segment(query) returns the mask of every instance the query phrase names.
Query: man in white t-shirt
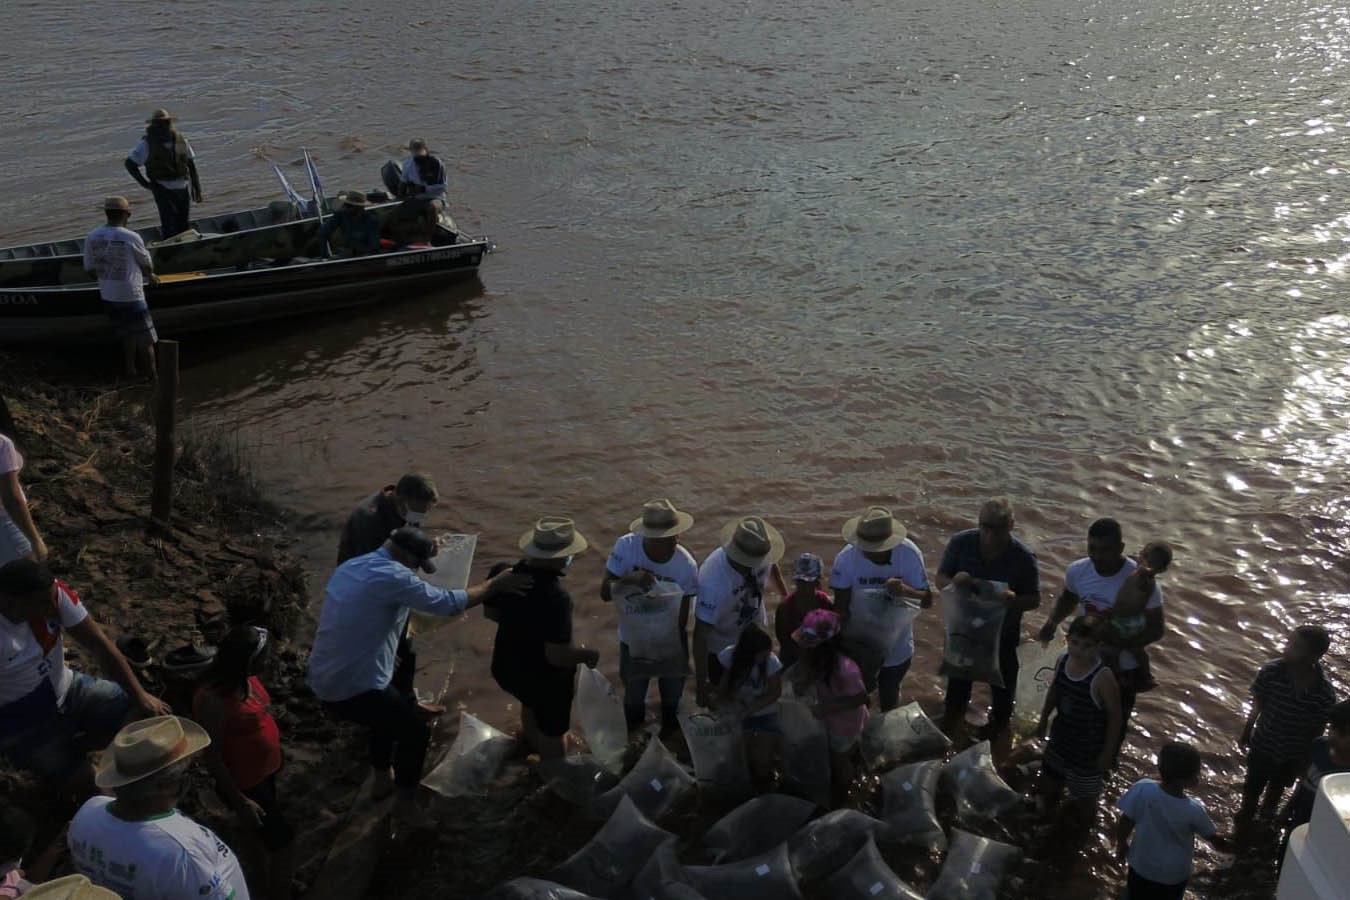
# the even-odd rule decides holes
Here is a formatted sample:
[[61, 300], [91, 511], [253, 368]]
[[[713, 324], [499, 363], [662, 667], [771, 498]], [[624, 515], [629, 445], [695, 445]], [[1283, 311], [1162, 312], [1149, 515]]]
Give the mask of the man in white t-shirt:
[[[849, 618], [850, 604], [873, 592], [879, 592], [892, 602], [904, 602], [907, 597], [917, 600], [922, 608], [931, 607], [933, 600], [920, 550], [907, 536], [907, 530], [886, 507], [874, 506], [843, 524], [842, 535], [848, 543], [835, 558], [829, 582], [839, 614], [846, 622]], [[907, 626], [901, 633], [882, 662], [880, 672], [876, 674], [881, 709], [885, 711], [899, 707], [900, 685], [911, 664], [914, 653], [913, 627]], [[868, 683], [875, 673], [863, 672]]]
[[187, 783], [186, 774], [192, 756], [212, 743], [205, 730], [190, 720], [170, 715], [138, 721], [120, 730], [102, 761], [95, 781], [101, 789], [114, 791], [115, 797], [97, 796], [86, 801], [70, 823], [67, 840], [75, 868], [93, 882], [134, 900], [248, 900], [249, 892], [237, 857], [218, 836], [175, 809]]
[[[1122, 527], [1114, 518], [1101, 518], [1091, 523], [1088, 533], [1088, 556], [1072, 562], [1066, 569], [1064, 588], [1050, 616], [1039, 632], [1038, 638], [1043, 644], [1052, 640], [1060, 623], [1072, 614], [1109, 614], [1122, 584], [1137, 567], [1137, 562], [1125, 556]], [[1119, 652], [1118, 672], [1124, 723], [1128, 724], [1140, 687], [1135, 676], [1140, 664], [1131, 650], [1141, 649], [1161, 639], [1165, 632], [1162, 589], [1155, 584], [1154, 592], [1146, 603], [1141, 628], [1126, 638], [1114, 630], [1104, 630], [1103, 645]]]
[[772, 578], [774, 589], [783, 597], [788, 592], [776, 564], [784, 552], [782, 535], [759, 516], [749, 516], [729, 523], [721, 531], [722, 545], [709, 554], [700, 568], [693, 643], [697, 704], [706, 708], [712, 701], [714, 688], [722, 680], [723, 668], [717, 658], [718, 653], [737, 642], [741, 632], [751, 621], [767, 626], [764, 590]]
[[[156, 109], [147, 121], [145, 133], [125, 159], [125, 168], [141, 186], [152, 191], [160, 216], [162, 240], [189, 230], [190, 202], [204, 202], [192, 147], [174, 125], [174, 119], [165, 109]], [[143, 165], [146, 175], [140, 174]]]
[[[0, 754], [17, 767], [27, 769], [55, 782], [67, 782], [74, 791], [90, 791], [87, 751], [103, 747], [123, 723], [132, 703], [151, 716], [168, 712], [168, 706], [144, 690], [124, 658], [69, 587], [54, 578], [45, 565], [22, 558], [0, 567]], [[68, 669], [64, 660], [63, 633], [68, 633], [121, 685]]]
[[156, 372], [153, 349], [157, 336], [146, 302], [143, 281], [148, 279], [152, 285], [158, 283], [152, 260], [140, 235], [126, 227], [131, 215], [131, 205], [125, 197], [109, 196], [104, 203], [107, 224], [93, 230], [84, 240], [83, 263], [84, 269], [97, 278], [101, 297], [115, 334], [120, 339], [123, 351], [125, 375], [135, 378], [138, 357], [147, 376], [153, 378]]
[[[611, 603], [615, 584], [649, 591], [658, 581], [677, 585], [683, 595], [677, 614], [671, 618], [670, 629], [678, 631], [680, 642], [686, 646], [690, 608], [698, 593], [698, 567], [691, 553], [678, 543], [678, 536], [692, 527], [694, 517], [680, 510], [668, 499], [656, 499], [645, 504], [641, 516], [630, 524], [630, 531], [617, 540], [607, 562], [601, 589], [601, 600]], [[647, 695], [652, 677], [632, 673], [633, 663], [622, 623], [619, 627], [620, 655], [620, 677], [625, 687], [624, 708], [630, 732], [640, 729], [645, 720]], [[678, 709], [685, 681], [682, 675], [664, 675], [657, 678], [661, 701], [662, 735], [670, 734], [679, 728]]]

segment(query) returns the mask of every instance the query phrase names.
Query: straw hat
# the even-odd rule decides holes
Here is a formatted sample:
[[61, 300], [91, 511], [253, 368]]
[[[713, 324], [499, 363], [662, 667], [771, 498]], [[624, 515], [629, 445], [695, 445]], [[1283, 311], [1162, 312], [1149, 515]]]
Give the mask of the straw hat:
[[429, 152], [428, 144], [424, 139], [418, 138], [413, 138], [408, 145], [408, 150], [414, 155], [418, 155], [421, 153]]
[[544, 516], [537, 520], [532, 530], [525, 532], [518, 541], [519, 548], [527, 558], [538, 559], [556, 559], [576, 554], [588, 548], [588, 542], [575, 528], [573, 520], [562, 516]]
[[905, 526], [895, 519], [889, 509], [881, 506], [871, 506], [861, 515], [849, 519], [842, 528], [842, 535], [846, 541], [864, 551], [882, 551], [891, 549], [903, 542], [908, 534]]
[[749, 516], [732, 521], [722, 528], [720, 537], [725, 554], [733, 561], [753, 568], [774, 563], [784, 554], [784, 540], [778, 531], [758, 516]]
[[662, 498], [649, 501], [643, 506], [642, 515], [630, 524], [630, 532], [645, 538], [663, 538], [675, 536], [688, 530], [693, 524], [693, 516], [677, 509], [670, 500]]
[[121, 211], [130, 213], [133, 210], [127, 197], [116, 195], [106, 197], [103, 203], [103, 211]]
[[362, 191], [347, 191], [342, 194], [342, 204], [362, 208], [367, 206], [367, 199]]
[[63, 877], [36, 885], [22, 895], [26, 898], [39, 898], [39, 900], [121, 900], [120, 895], [109, 889], [95, 885], [85, 876], [76, 874]]
[[153, 111], [150, 117], [146, 121], [147, 123], [164, 122], [173, 121], [174, 117], [170, 115], [166, 109], [162, 108], [158, 108]]
[[105, 789], [125, 786], [161, 771], [203, 749], [212, 742], [202, 726], [188, 719], [170, 715], [150, 718], [128, 724], [119, 731], [100, 761], [95, 781], [97, 786]]

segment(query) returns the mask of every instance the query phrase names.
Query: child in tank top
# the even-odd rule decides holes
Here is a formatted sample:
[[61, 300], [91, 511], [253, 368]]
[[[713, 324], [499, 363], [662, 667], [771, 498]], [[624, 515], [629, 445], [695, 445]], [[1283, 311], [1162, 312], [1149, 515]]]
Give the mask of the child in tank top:
[[[1172, 551], [1168, 544], [1161, 542], [1150, 542], [1143, 547], [1137, 557], [1137, 568], [1126, 577], [1118, 591], [1109, 612], [1109, 625], [1112, 637], [1130, 639], [1141, 633], [1145, 626], [1145, 610], [1156, 589], [1156, 576], [1168, 570], [1172, 560]], [[1151, 665], [1145, 648], [1135, 648], [1129, 651], [1138, 662], [1135, 674], [1137, 689], [1141, 692], [1150, 690], [1157, 685], [1151, 673]]]

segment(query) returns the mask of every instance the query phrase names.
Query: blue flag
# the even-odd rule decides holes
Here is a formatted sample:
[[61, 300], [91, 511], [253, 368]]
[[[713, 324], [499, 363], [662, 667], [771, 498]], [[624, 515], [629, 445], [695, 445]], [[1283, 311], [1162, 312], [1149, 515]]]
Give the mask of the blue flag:
[[280, 166], [274, 164], [274, 170], [287, 197], [301, 215], [308, 215], [313, 214], [312, 203], [299, 195], [289, 183]]
[[328, 211], [320, 177], [314, 164], [306, 148], [302, 148], [303, 157], [313, 193], [316, 211], [320, 214]]

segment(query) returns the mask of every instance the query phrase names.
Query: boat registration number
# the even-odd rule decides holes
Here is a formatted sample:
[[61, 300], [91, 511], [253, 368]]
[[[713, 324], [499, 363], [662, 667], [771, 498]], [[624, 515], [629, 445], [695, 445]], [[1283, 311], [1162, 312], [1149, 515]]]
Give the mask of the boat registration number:
[[438, 251], [428, 251], [390, 258], [386, 262], [386, 267], [398, 267], [423, 264], [448, 258], [456, 252], [452, 250], [442, 250]]
[[8, 305], [12, 306], [23, 305], [38, 305], [38, 299], [35, 294], [0, 293], [0, 306]]

